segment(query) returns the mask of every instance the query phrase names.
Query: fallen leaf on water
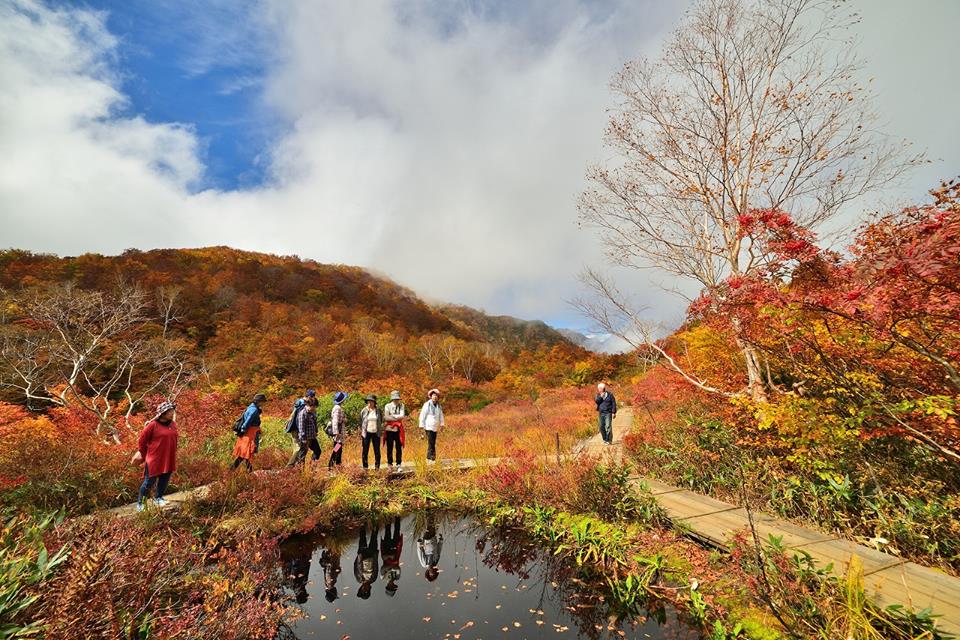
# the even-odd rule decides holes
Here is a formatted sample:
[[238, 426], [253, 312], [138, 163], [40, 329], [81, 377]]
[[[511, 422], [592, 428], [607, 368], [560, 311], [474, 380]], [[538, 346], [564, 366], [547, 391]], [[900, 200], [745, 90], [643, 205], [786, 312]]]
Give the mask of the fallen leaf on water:
[[513, 624], [514, 627], [519, 628], [522, 626], [520, 622], [514, 621]]
[[469, 621], [464, 624], [464, 625], [460, 627], [459, 631], [463, 631], [475, 625], [474, 621]]
[[431, 616], [425, 616], [421, 619], [425, 622], [429, 622], [432, 619]]
[[326, 619], [327, 616], [321, 613], [320, 618], [321, 621]]

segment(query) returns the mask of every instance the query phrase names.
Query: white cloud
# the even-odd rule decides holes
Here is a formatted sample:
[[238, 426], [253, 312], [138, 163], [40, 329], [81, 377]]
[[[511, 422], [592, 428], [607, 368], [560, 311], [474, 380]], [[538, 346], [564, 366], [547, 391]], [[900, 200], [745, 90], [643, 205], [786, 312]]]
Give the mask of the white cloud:
[[[81, 9], [56, 9], [34, 0], [0, 0], [0, 245], [71, 254], [87, 251], [117, 252], [129, 247], [223, 245], [369, 266], [389, 274], [428, 297], [485, 307], [492, 312], [555, 318], [571, 314], [564, 301], [577, 293], [576, 274], [585, 263], [601, 261], [594, 234], [576, 227], [575, 201], [588, 163], [607, 156], [600, 139], [612, 98], [606, 85], [625, 59], [652, 52], [679, 17], [680, 3], [563, 0], [522, 3], [414, 3], [275, 0], [233, 6], [218, 0], [211, 15], [196, 15], [192, 72], [202, 73], [217, 63], [218, 52], [234, 62], [253, 52], [269, 57], [263, 84], [263, 102], [288, 124], [288, 132], [270, 148], [268, 183], [252, 190], [192, 192], [203, 176], [202, 142], [188, 124], [152, 123], [123, 111], [127, 103], [119, 89], [116, 36], [105, 29], [105, 15]], [[628, 289], [640, 300], [654, 300], [653, 318], [675, 321], [683, 303], [667, 299], [648, 282], [649, 274], [637, 274]]]

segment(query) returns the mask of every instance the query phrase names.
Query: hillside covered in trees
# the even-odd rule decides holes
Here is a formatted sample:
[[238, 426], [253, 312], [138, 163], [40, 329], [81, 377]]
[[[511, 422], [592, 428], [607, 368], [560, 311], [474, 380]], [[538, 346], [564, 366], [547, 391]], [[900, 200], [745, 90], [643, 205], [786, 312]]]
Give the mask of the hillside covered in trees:
[[[500, 393], [524, 393], [609, 373], [616, 361], [589, 353], [543, 323], [491, 316], [463, 306], [432, 306], [404, 287], [359, 268], [215, 247], [198, 249], [130, 250], [116, 257], [91, 254], [63, 258], [17, 250], [0, 252], [0, 286], [3, 290], [2, 363], [3, 399], [41, 409], [69, 396], [64, 389], [74, 386], [81, 396], [135, 405], [141, 390], [169, 394], [178, 387], [199, 385], [238, 396], [264, 390], [271, 397], [287, 397], [306, 387], [325, 389], [390, 386], [414, 393], [429, 384], [453, 387], [452, 398], [480, 404]], [[36, 364], [27, 371], [22, 364], [28, 360]]]

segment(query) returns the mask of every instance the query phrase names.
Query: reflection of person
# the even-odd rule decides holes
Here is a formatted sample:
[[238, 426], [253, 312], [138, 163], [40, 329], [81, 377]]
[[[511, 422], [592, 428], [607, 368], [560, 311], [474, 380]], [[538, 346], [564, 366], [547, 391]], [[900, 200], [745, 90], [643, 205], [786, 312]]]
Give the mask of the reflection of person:
[[354, 564], [354, 575], [359, 584], [358, 597], [368, 599], [371, 594], [372, 584], [378, 577], [378, 540], [379, 528], [374, 524], [368, 541], [366, 524], [361, 531], [359, 537], [357, 555]]
[[380, 545], [382, 562], [381, 575], [387, 582], [385, 589], [388, 596], [394, 596], [398, 588], [397, 582], [401, 575], [400, 560], [402, 553], [403, 537], [400, 530], [401, 520], [397, 516], [394, 520], [392, 531], [388, 524]]
[[325, 596], [327, 601], [332, 603], [338, 596], [336, 584], [338, 577], [341, 572], [341, 555], [339, 549], [327, 547], [322, 551], [320, 559], [320, 564], [324, 572], [324, 578]]
[[432, 515], [428, 515], [426, 528], [422, 537], [417, 540], [417, 548], [418, 558], [421, 566], [425, 568], [425, 576], [428, 581], [435, 581], [439, 575], [438, 565], [442, 548], [443, 536], [436, 531], [434, 520]]
[[293, 591], [297, 603], [301, 604], [306, 603], [309, 597], [307, 586], [309, 578], [309, 572], [311, 561], [311, 556], [308, 549], [305, 552], [289, 558], [285, 564], [285, 576], [288, 582], [289, 587]]

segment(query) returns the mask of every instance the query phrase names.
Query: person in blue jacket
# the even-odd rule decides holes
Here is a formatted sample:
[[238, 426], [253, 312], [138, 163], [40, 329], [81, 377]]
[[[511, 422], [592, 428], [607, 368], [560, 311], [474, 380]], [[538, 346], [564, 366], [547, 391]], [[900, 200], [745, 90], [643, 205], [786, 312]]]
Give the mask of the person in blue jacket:
[[613, 442], [613, 437], [612, 422], [616, 415], [617, 411], [616, 401], [612, 393], [607, 390], [603, 382], [598, 385], [598, 392], [595, 399], [597, 409], [599, 416], [599, 430], [604, 443], [610, 446]]
[[244, 413], [233, 453], [235, 460], [233, 464], [234, 469], [238, 468], [245, 461], [248, 472], [253, 470], [252, 460], [259, 447], [262, 405], [266, 400], [265, 394], [259, 393], [254, 396], [253, 400]]

